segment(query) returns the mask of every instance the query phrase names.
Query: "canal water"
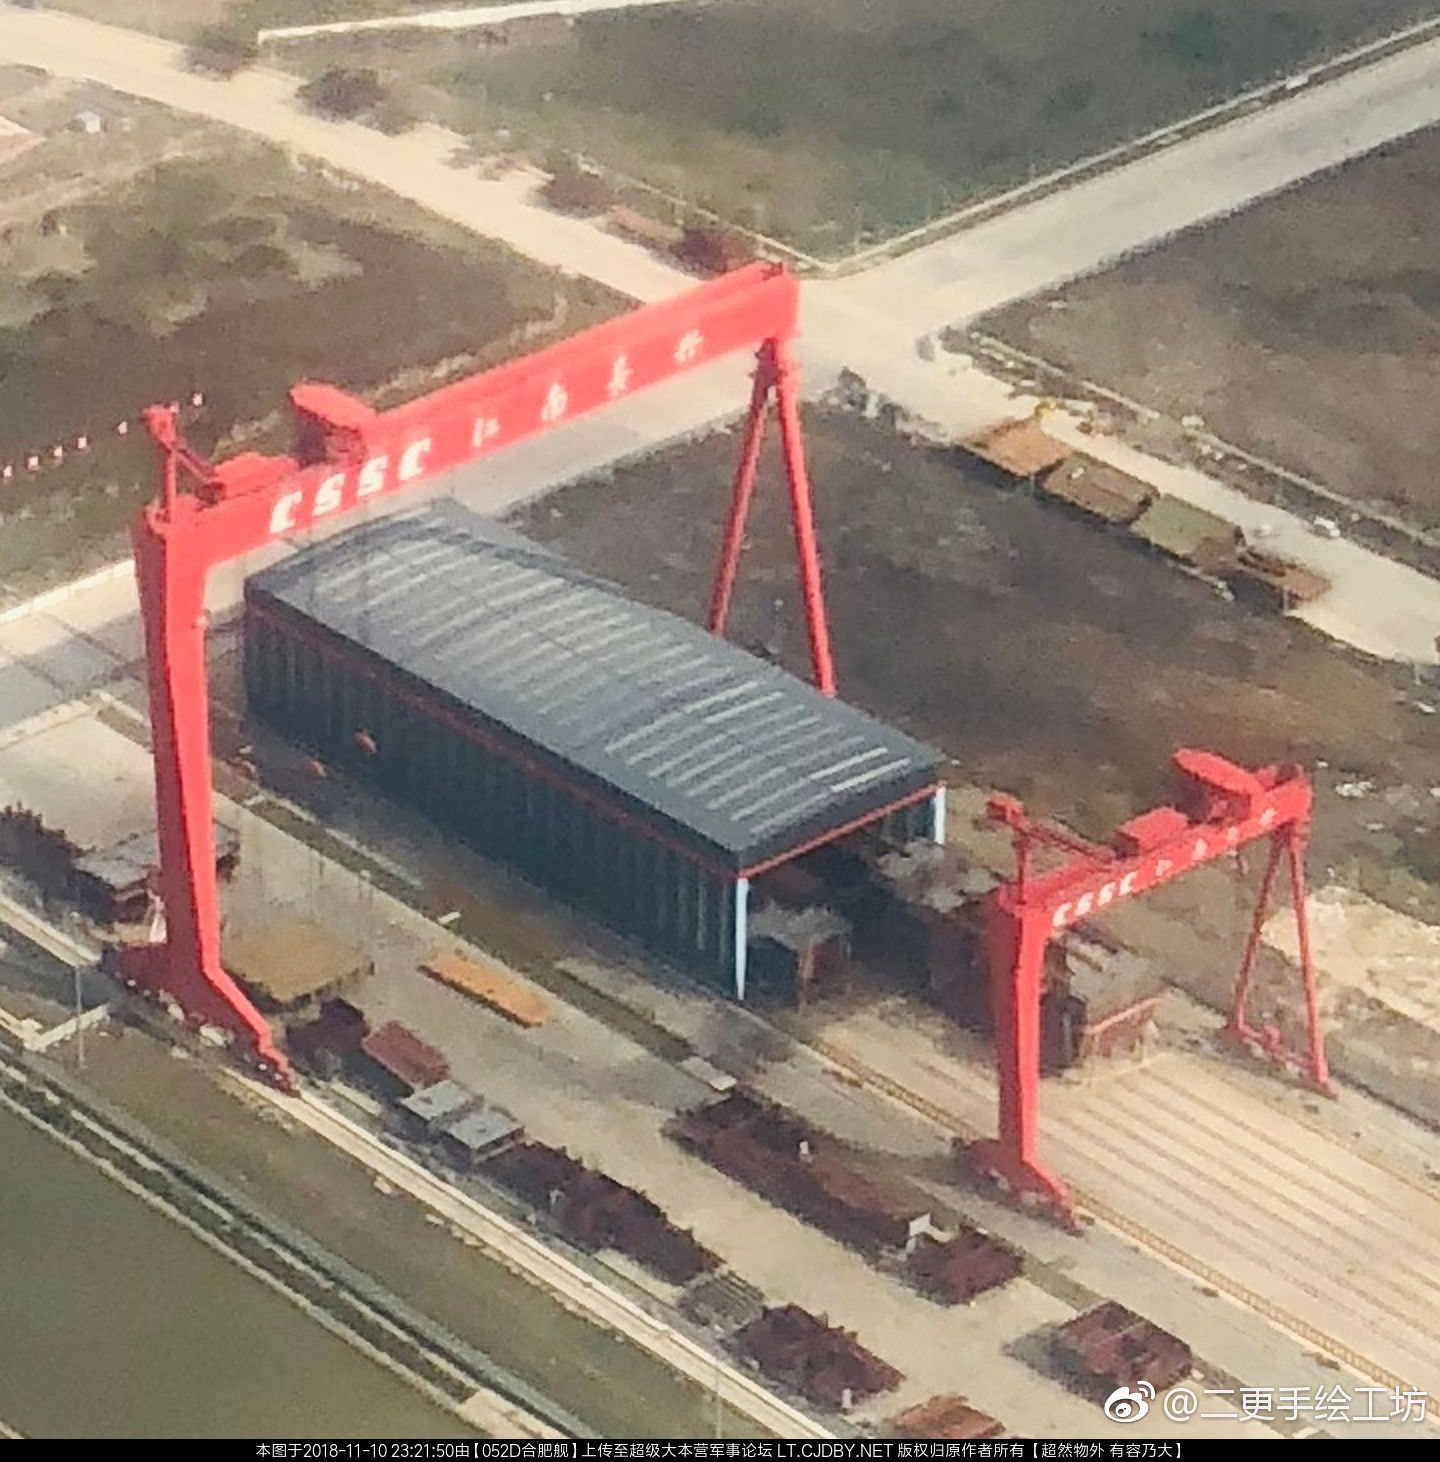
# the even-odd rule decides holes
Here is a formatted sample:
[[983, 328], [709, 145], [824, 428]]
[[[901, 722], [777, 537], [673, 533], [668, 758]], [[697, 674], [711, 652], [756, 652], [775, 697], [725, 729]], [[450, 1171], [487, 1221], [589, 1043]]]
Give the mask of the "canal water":
[[377, 1438], [460, 1439], [479, 1435], [444, 1410], [96, 1169], [7, 1111], [0, 1111], [0, 1422], [35, 1438]]

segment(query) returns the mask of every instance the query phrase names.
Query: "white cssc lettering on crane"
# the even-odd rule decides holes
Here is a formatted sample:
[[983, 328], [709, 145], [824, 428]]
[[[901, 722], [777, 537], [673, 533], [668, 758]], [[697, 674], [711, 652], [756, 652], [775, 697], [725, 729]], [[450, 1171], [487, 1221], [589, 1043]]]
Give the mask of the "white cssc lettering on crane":
[[398, 475], [399, 483], [413, 480], [423, 473], [425, 466], [425, 459], [431, 447], [431, 439], [425, 438], [413, 443], [405, 449], [401, 457]]
[[379, 492], [384, 488], [385, 476], [389, 463], [389, 457], [382, 455], [369, 460], [362, 466], [359, 476], [357, 491], [357, 498], [364, 498]]
[[292, 531], [296, 528], [295, 511], [304, 498], [303, 493], [296, 491], [285, 494], [278, 499], [272, 511], [268, 532], [273, 536]]
[[338, 510], [341, 506], [347, 474], [343, 471], [328, 476], [322, 480], [316, 490], [312, 510], [312, 517], [316, 518], [328, 515]]
[[[331, 473], [319, 481], [310, 500], [308, 517], [312, 520], [335, 513], [345, 506], [345, 488], [349, 478], [349, 471]], [[275, 502], [269, 521], [269, 535], [273, 537], [299, 530], [306, 499], [305, 491], [295, 490], [284, 494]], [[356, 501], [378, 494], [392, 484], [388, 480], [391, 458], [386, 454], [369, 459], [361, 465], [356, 480]], [[432, 447], [432, 439], [425, 437], [409, 444], [400, 455], [393, 485], [400, 485], [421, 477], [426, 469], [426, 459]]]

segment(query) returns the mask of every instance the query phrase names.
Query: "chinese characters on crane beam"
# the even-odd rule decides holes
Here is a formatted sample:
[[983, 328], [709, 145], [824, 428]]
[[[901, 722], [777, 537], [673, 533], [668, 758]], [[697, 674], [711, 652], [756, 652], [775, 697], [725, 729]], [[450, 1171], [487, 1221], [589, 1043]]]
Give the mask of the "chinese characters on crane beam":
[[[1100, 885], [1056, 906], [1051, 921], [1053, 930], [1062, 930], [1116, 901], [1146, 890], [1212, 857], [1239, 848], [1242, 828], [1232, 825], [1224, 830], [1223, 837], [1213, 842], [1203, 834], [1197, 834], [1188, 849], [1188, 856], [1158, 856], [1118, 878], [1103, 881]], [[1277, 820], [1276, 808], [1266, 807], [1255, 818], [1256, 835], [1272, 829]]]
[[569, 395], [563, 384], [557, 381], [550, 386], [540, 412], [541, 423], [552, 424], [563, 418], [568, 408]]
[[633, 371], [626, 355], [620, 354], [613, 363], [607, 391], [612, 400], [628, 392], [633, 376]]
[[[322, 477], [316, 486], [287, 490], [275, 502], [269, 521], [270, 538], [300, 531], [316, 521], [426, 475], [433, 440], [427, 436], [405, 446], [398, 454], [380, 453], [366, 460], [357, 471], [351, 466]], [[540, 426], [553, 426], [570, 414], [574, 404], [571, 386], [563, 379], [551, 380], [537, 414]], [[628, 352], [612, 359], [604, 392], [611, 401], [631, 392], [638, 374]], [[693, 365], [699, 358], [706, 342], [701, 330], [691, 328], [677, 339], [671, 351], [671, 359], [678, 368]], [[500, 418], [482, 413], [473, 420], [469, 449], [479, 452], [491, 444], [503, 432]], [[589, 393], [582, 393], [582, 403], [596, 404]], [[392, 481], [392, 462], [396, 464]]]

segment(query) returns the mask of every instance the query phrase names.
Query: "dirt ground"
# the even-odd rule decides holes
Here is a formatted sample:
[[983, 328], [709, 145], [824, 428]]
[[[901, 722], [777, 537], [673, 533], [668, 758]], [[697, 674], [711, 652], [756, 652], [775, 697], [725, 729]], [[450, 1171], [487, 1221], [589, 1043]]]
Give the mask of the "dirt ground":
[[1440, 527], [1440, 494], [1433, 466], [1440, 453], [1440, 424], [1432, 407], [1440, 387], [1440, 260], [1434, 243], [1440, 232], [1440, 132], [1432, 131], [1052, 295], [1016, 305], [980, 323], [982, 330], [1170, 416], [1200, 415], [1214, 434], [1354, 499], [1431, 529]]
[[[1246, 764], [1291, 758], [1316, 769], [1322, 792], [1315, 854], [1376, 894], [1427, 912], [1434, 892], [1418, 880], [1440, 874], [1435, 848], [1440, 804], [1427, 790], [1440, 776], [1440, 725], [1416, 709], [1408, 673], [1364, 661], [1297, 622], [1221, 601], [1210, 588], [1107, 532], [1021, 492], [999, 490], [942, 454], [921, 450], [858, 418], [812, 410], [807, 431], [841, 695], [939, 745], [953, 760], [953, 782], [1006, 789], [1091, 835], [1107, 835], [1118, 822], [1166, 797], [1169, 756], [1180, 745], [1213, 749]], [[576, 484], [525, 510], [516, 525], [659, 606], [696, 618], [703, 612], [739, 438], [728, 432], [618, 470], [611, 484]], [[772, 649], [791, 670], [808, 673], [779, 464], [771, 453], [737, 590], [731, 633], [742, 643]], [[1335, 797], [1333, 785], [1371, 781], [1362, 797]]]
[[472, 35], [412, 42], [393, 36], [343, 44], [315, 43], [287, 55], [286, 65], [316, 67], [347, 59], [425, 77], [469, 102], [469, 128], [542, 155], [551, 147], [578, 150], [623, 173], [824, 257], [848, 255], [858, 244], [920, 224], [966, 201], [1137, 135], [1403, 23], [1429, 8], [1413, 0], [1108, 0], [1102, 7], [1047, 0], [894, 0], [883, 6], [869, 0], [724, 0], [584, 18], [546, 41], [482, 47]]
[[[16, 594], [116, 555], [133, 510], [154, 491], [153, 454], [138, 428], [138, 410], [153, 402], [205, 396], [186, 427], [201, 452], [241, 427], [246, 447], [283, 448], [285, 390], [301, 377], [331, 380], [356, 392], [410, 395], [613, 313], [617, 302], [587, 281], [567, 282], [381, 194], [291, 163], [276, 151], [91, 88], [63, 87], [11, 71], [18, 95], [5, 111], [47, 137], [14, 163], [0, 209], [0, 458], [14, 469], [0, 500], [0, 589]], [[64, 126], [82, 103], [93, 100], [106, 119], [106, 133], [90, 138]], [[81, 433], [91, 438], [88, 452], [74, 450]], [[41, 456], [41, 471], [27, 470], [32, 453]], [[67, 452], [57, 465], [50, 455], [55, 444]]]

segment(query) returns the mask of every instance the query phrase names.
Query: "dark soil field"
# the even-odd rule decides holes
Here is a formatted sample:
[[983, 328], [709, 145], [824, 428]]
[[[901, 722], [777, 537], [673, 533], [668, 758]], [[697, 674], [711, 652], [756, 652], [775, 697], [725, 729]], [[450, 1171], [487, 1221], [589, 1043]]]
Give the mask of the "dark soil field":
[[410, 43], [392, 35], [372, 42], [374, 64], [421, 72], [470, 100], [476, 130], [503, 127], [532, 150], [567, 147], [824, 257], [848, 254], [857, 243], [922, 223], [974, 197], [1128, 139], [1434, 10], [1420, 0], [1113, 0], [1101, 5], [1052, 0], [785, 0], [699, 0], [637, 13], [581, 17], [567, 39], [483, 47], [472, 37]]
[[981, 322], [984, 331], [1173, 417], [1199, 414], [1213, 433], [1355, 500], [1433, 530], [1440, 526], [1440, 418], [1434, 410], [1440, 387], [1440, 133], [1431, 132], [1045, 298], [1019, 304]]
[[[1430, 877], [1440, 869], [1430, 849], [1440, 807], [1426, 789], [1440, 780], [1440, 726], [1416, 710], [1408, 672], [1364, 662], [1299, 623], [1222, 601], [1205, 585], [1104, 531], [1020, 492], [997, 490], [939, 454], [916, 448], [855, 417], [811, 411], [808, 435], [841, 695], [939, 745], [954, 761], [954, 782], [1003, 788], [1092, 835], [1107, 835], [1120, 820], [1166, 798], [1168, 758], [1181, 745], [1213, 749], [1248, 765], [1290, 758], [1316, 768], [1322, 788], [1348, 777], [1374, 780], [1377, 794], [1362, 803], [1323, 798], [1316, 851], [1381, 893], [1396, 866]], [[618, 470], [612, 483], [574, 485], [525, 510], [516, 524], [648, 601], [696, 619], [702, 616], [739, 439], [729, 432]], [[791, 670], [808, 673], [781, 475], [771, 456], [737, 590], [732, 634], [744, 644], [770, 647]]]
[[[296, 175], [279, 155], [241, 143], [219, 172], [213, 161], [169, 163], [100, 198], [10, 226], [0, 256], [13, 270], [0, 284], [8, 312], [0, 329], [0, 461], [15, 465], [15, 477], [3, 485], [0, 586], [13, 594], [118, 553], [122, 528], [154, 488], [154, 458], [136, 419], [144, 405], [204, 394], [204, 408], [189, 414], [194, 445], [206, 452], [239, 427], [246, 447], [284, 448], [286, 390], [299, 378], [321, 378], [382, 400], [419, 394], [442, 380], [537, 346], [613, 312], [619, 302], [585, 281], [567, 283], [507, 253], [362, 189], [338, 190], [309, 174]], [[50, 464], [55, 443], [69, 449], [61, 465]], [[45, 458], [39, 473], [25, 470], [32, 452]], [[73, 450], [81, 433], [92, 439], [88, 453]], [[129, 436], [116, 435], [121, 421], [133, 423]]]

